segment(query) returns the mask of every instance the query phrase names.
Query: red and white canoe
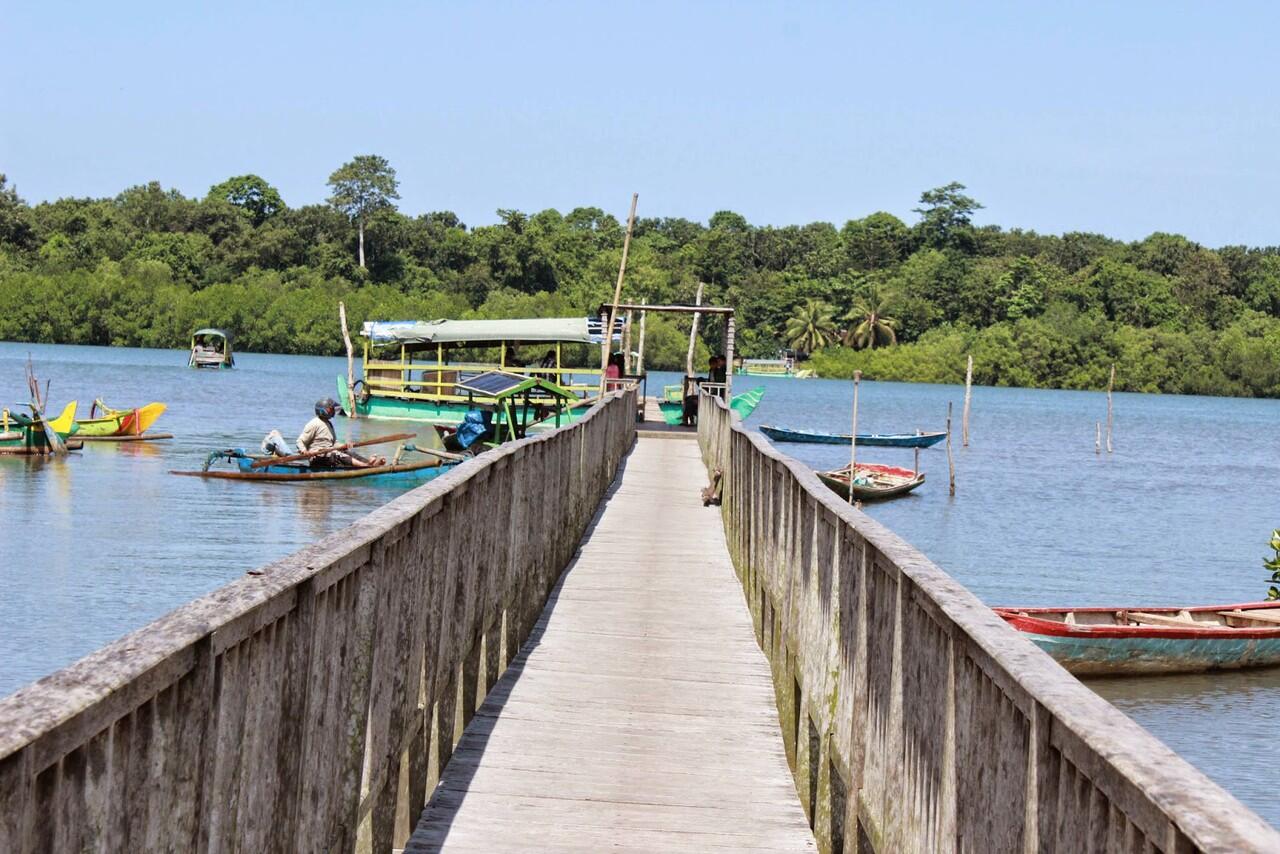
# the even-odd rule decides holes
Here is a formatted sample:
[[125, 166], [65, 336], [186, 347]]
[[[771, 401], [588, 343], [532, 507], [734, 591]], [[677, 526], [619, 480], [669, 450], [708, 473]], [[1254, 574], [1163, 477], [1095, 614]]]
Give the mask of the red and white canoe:
[[1104, 607], [1070, 608], [1034, 608], [997, 607], [993, 610], [1013, 627], [1029, 635], [1033, 641], [1073, 674], [1090, 676], [1201, 672], [1209, 670], [1280, 666], [1280, 600], [1239, 604], [1184, 607], [1112, 608]]
[[858, 463], [851, 483], [848, 466], [838, 470], [816, 473], [820, 480], [847, 501], [851, 488], [856, 500], [873, 500], [889, 498], [910, 492], [925, 481], [924, 475], [911, 469], [878, 464]]

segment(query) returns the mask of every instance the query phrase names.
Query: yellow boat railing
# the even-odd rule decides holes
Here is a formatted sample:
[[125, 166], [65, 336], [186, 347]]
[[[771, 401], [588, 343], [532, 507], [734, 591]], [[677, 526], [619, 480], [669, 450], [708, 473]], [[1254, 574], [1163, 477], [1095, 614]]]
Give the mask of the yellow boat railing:
[[495, 370], [521, 375], [543, 377], [555, 383], [579, 398], [592, 400], [599, 395], [601, 373], [600, 369], [506, 365], [496, 363], [467, 362], [449, 363], [366, 359], [364, 363], [364, 383], [368, 393], [373, 396], [441, 402], [468, 402], [472, 395], [455, 393], [455, 387], [464, 374], [472, 374]]

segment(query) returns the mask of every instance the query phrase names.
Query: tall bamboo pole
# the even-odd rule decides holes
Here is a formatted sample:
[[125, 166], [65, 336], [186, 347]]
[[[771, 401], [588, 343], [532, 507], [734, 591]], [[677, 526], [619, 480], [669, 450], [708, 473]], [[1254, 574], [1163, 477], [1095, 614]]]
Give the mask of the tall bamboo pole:
[[1110, 375], [1107, 392], [1107, 416], [1106, 445], [1108, 454], [1113, 452], [1112, 434], [1113, 424], [1113, 404], [1112, 395], [1115, 377], [1115, 364], [1111, 365]]
[[852, 414], [849, 478], [848, 501], [851, 505], [854, 501], [854, 480], [856, 476], [856, 456], [859, 388], [861, 376], [861, 370], [854, 370], [854, 388]]
[[339, 302], [339, 315], [347, 358], [347, 374], [348, 410], [346, 414], [353, 419], [358, 417], [354, 388], [353, 346], [349, 333], [344, 301]]
[[973, 357], [969, 354], [967, 361], [964, 403], [962, 417], [962, 443], [965, 448], [969, 445], [969, 420], [971, 393], [973, 366]]
[[[693, 363], [696, 339], [700, 317], [700, 312], [695, 311], [693, 316], [686, 361], [686, 377], [691, 377], [695, 375], [694, 370]], [[703, 283], [699, 282], [696, 292], [695, 301], [695, 305], [702, 305]]]
[[602, 358], [600, 388], [601, 395], [605, 393], [606, 384], [605, 375], [608, 365], [608, 358], [611, 348], [612, 334], [622, 290], [631, 239], [634, 227], [636, 209], [638, 201], [638, 193], [633, 193], [621, 257], [620, 266], [615, 288], [612, 304], [604, 334], [605, 345], [602, 349]]

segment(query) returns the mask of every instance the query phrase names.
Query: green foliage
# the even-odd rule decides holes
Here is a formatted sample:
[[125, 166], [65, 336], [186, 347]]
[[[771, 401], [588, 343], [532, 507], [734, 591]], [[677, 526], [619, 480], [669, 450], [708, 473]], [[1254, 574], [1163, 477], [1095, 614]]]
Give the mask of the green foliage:
[[327, 202], [336, 210], [344, 214], [358, 226], [358, 259], [360, 268], [365, 268], [365, 229], [370, 219], [374, 214], [392, 207], [392, 200], [400, 198], [395, 170], [385, 158], [377, 155], [359, 155], [329, 175], [328, 184], [332, 192]]
[[285, 205], [277, 190], [259, 176], [250, 174], [231, 178], [212, 187], [209, 192], [207, 198], [213, 200], [222, 200], [246, 213], [254, 226], [259, 226], [284, 209]]
[[1280, 589], [1274, 583], [1280, 583], [1280, 529], [1275, 529], [1272, 533], [1269, 545], [1272, 551], [1272, 556], [1263, 560], [1263, 567], [1271, 573], [1269, 580], [1274, 584], [1268, 589], [1268, 600], [1275, 600], [1280, 599]]
[[803, 353], [812, 353], [825, 347], [836, 339], [838, 334], [833, 319], [833, 308], [826, 303], [818, 300], [809, 300], [803, 305], [797, 308], [792, 318], [788, 320], [785, 329], [786, 340], [791, 347]]
[[[1177, 235], [1157, 233], [1131, 245], [1088, 232], [1052, 235], [971, 223], [979, 204], [954, 183], [923, 193], [915, 226], [879, 211], [843, 224], [754, 226], [738, 213], [720, 210], [705, 224], [678, 218], [639, 219], [627, 263], [626, 297], [656, 303], [687, 303], [702, 281], [706, 300], [736, 307], [738, 355], [769, 359], [789, 345], [810, 351], [819, 374], [957, 383], [970, 353], [980, 383], [1073, 388], [1102, 388], [1113, 362], [1124, 390], [1280, 397], [1280, 248], [1205, 248]], [[495, 224], [469, 228], [447, 210], [410, 217], [398, 211], [396, 174], [385, 158], [357, 156], [330, 176], [331, 203], [288, 208], [270, 183], [255, 174], [232, 177], [196, 200], [151, 181], [105, 199], [67, 198], [32, 206], [0, 175], [0, 339], [184, 348], [190, 331], [200, 325], [231, 326], [244, 350], [340, 353], [335, 306], [345, 299], [353, 323], [376, 318], [501, 317], [589, 313], [611, 296], [623, 242], [623, 224], [598, 207], [531, 212], [500, 210]], [[688, 341], [688, 319], [649, 316], [645, 360], [652, 369], [683, 369]], [[697, 367], [724, 345], [722, 323], [704, 323], [695, 347]]]
[[898, 321], [887, 314], [893, 310], [893, 305], [896, 298], [894, 294], [882, 290], [873, 284], [861, 295], [856, 298], [850, 311], [844, 318], [853, 325], [844, 336], [844, 343], [856, 349], [873, 349], [878, 346], [888, 346], [896, 343], [897, 339], [895, 331]]

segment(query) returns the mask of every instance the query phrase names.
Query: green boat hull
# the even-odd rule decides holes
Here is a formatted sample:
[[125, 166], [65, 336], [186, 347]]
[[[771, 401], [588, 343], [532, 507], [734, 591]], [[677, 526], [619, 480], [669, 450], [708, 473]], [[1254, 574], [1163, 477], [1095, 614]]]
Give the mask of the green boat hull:
[[[357, 401], [353, 410], [344, 378], [338, 377], [337, 382], [337, 398], [344, 412], [354, 412], [361, 418], [423, 422], [454, 427], [460, 424], [470, 408], [466, 403], [460, 403], [409, 400], [372, 396], [363, 401]], [[529, 426], [529, 431], [536, 432], [553, 429], [581, 419], [588, 410], [588, 406], [578, 406], [564, 411], [560, 415], [558, 425], [554, 415]], [[498, 416], [499, 423], [503, 420]]]
[[[757, 387], [733, 396], [730, 402], [730, 408], [739, 415], [740, 419], [745, 420], [750, 416], [765, 394], [765, 387]], [[677, 426], [681, 424], [683, 413], [683, 403], [661, 400], [658, 405], [665, 421], [668, 425]]]

